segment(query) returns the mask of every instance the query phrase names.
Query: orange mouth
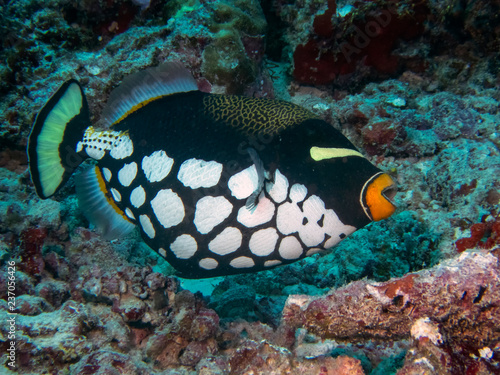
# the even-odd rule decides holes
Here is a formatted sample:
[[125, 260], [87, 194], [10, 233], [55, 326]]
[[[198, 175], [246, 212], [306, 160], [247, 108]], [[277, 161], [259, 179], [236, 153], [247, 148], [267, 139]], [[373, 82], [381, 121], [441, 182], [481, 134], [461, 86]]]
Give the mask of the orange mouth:
[[391, 216], [396, 211], [396, 206], [393, 200], [397, 192], [397, 188], [395, 183], [389, 175], [385, 173], [379, 173], [372, 177], [365, 185], [361, 194], [361, 202], [366, 214], [371, 220], [376, 221], [382, 220]]

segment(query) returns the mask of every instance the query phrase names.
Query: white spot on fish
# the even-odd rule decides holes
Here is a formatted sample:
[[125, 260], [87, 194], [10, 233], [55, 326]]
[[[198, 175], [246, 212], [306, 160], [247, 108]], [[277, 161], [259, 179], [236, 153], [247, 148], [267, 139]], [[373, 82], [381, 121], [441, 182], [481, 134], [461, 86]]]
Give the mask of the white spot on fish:
[[200, 260], [199, 265], [202, 268], [209, 270], [215, 269], [218, 265], [218, 261], [212, 258], [205, 258]]
[[310, 256], [318, 253], [322, 251], [324, 249], [318, 248], [313, 248], [309, 249], [306, 253], [306, 256]]
[[141, 207], [144, 203], [146, 197], [144, 188], [141, 186], [137, 186], [131, 193], [130, 197], [130, 201], [133, 206], [137, 208]]
[[114, 142], [110, 152], [111, 157], [115, 159], [122, 159], [132, 155], [133, 151], [133, 144], [130, 138], [126, 135], [121, 135]]
[[231, 177], [228, 182], [228, 187], [235, 198], [239, 199], [243, 199], [247, 198], [257, 189], [258, 185], [258, 176], [256, 166], [252, 165]]
[[288, 179], [277, 169], [275, 173], [274, 179], [274, 183], [267, 183], [266, 189], [272, 200], [276, 203], [281, 203], [287, 198], [289, 185]]
[[267, 260], [269, 261], [265, 261], [264, 264], [265, 267], [270, 267], [280, 265], [282, 262], [278, 260]]
[[198, 248], [196, 240], [192, 236], [187, 234], [183, 234], [176, 238], [176, 239], [170, 246], [170, 248], [177, 258], [182, 259], [188, 259], [193, 256], [196, 252]]
[[338, 243], [343, 239], [353, 233], [357, 229], [353, 226], [347, 225], [342, 223], [334, 211], [329, 209], [325, 215], [324, 223], [325, 231], [331, 237], [325, 242], [324, 247], [328, 248], [332, 247]]
[[130, 209], [130, 208], [127, 207], [125, 210], [125, 212], [126, 216], [133, 220], [135, 220], [135, 216], [134, 215]]
[[258, 199], [258, 203], [253, 210], [249, 210], [246, 206], [241, 207], [238, 212], [237, 218], [238, 222], [239, 222], [247, 227], [253, 227], [269, 222], [273, 218], [275, 210], [275, 205], [267, 198], [262, 196]]
[[108, 183], [111, 179], [112, 175], [111, 171], [107, 168], [102, 168], [102, 171], [105, 179]]
[[[312, 195], [303, 203], [303, 213], [306, 223], [303, 222], [298, 231], [300, 238], [305, 245], [309, 247], [316, 246], [322, 242], [323, 242], [325, 234], [325, 228], [324, 224], [321, 220], [326, 213], [324, 202], [316, 195]], [[319, 223], [322, 223], [321, 227]]]
[[294, 202], [300, 202], [304, 200], [307, 194], [307, 189], [304, 185], [300, 184], [295, 184], [291, 187], [290, 192], [290, 199]]
[[184, 207], [182, 201], [177, 194], [170, 189], [164, 189], [159, 191], [155, 197], [151, 201], [151, 206], [160, 224], [165, 228], [169, 228], [182, 222], [185, 214]]
[[303, 251], [302, 247], [299, 241], [293, 236], [290, 236], [283, 238], [280, 244], [279, 248], [279, 252], [280, 256], [284, 259], [291, 260], [299, 258], [302, 255]]
[[87, 146], [85, 149], [85, 151], [90, 158], [97, 160], [99, 160], [103, 158], [105, 154], [105, 150], [97, 148], [94, 148], [94, 146]]
[[304, 215], [296, 203], [285, 202], [278, 207], [276, 221], [277, 228], [282, 234], [287, 235], [297, 232], [300, 228], [302, 224]]
[[104, 156], [106, 151], [111, 151], [110, 154], [114, 159], [123, 159], [123, 158], [131, 155], [133, 151], [133, 146], [129, 137], [121, 132], [105, 130], [106, 131], [95, 131], [91, 125], [86, 130], [82, 141], [78, 142], [76, 149], [79, 153], [85, 146], [85, 151], [89, 157], [99, 160]]
[[[325, 208], [324, 202], [317, 195], [312, 195], [302, 204], [302, 209], [298, 207], [297, 200], [291, 203], [287, 202], [281, 205], [278, 209], [276, 221], [278, 230], [284, 235], [288, 235], [294, 233], [298, 233], [301, 240], [308, 247], [317, 246], [323, 242], [327, 234], [330, 238], [326, 242], [324, 246], [329, 248], [341, 241], [340, 235], [343, 233], [347, 235], [355, 231], [354, 227], [343, 224], [333, 210]], [[294, 198], [301, 199], [306, 195], [303, 192], [299, 194], [300, 190], [296, 190], [294, 194]]]
[[250, 268], [256, 265], [253, 259], [249, 257], [242, 256], [234, 259], [229, 263], [231, 267], [238, 268]]
[[166, 258], [167, 254], [165, 249], [160, 247], [158, 250], [158, 251], [161, 256]]
[[155, 237], [155, 230], [151, 222], [150, 218], [146, 215], [140, 215], [139, 220], [142, 228], [148, 237], [153, 238]]
[[121, 193], [120, 195], [119, 191], [114, 188], [111, 188], [110, 190], [113, 198], [116, 202], [120, 202], [122, 198], [121, 197]]
[[135, 178], [137, 174], [137, 165], [135, 162], [131, 162], [133, 163], [126, 164], [119, 170], [118, 174], [118, 178], [120, 182], [123, 186], [130, 186], [130, 185]]
[[142, 160], [141, 166], [144, 173], [149, 182], [157, 182], [162, 180], [167, 177], [170, 172], [174, 162], [174, 160], [167, 155], [163, 150], [153, 152], [150, 156], [145, 156]]
[[240, 231], [236, 228], [232, 227], [227, 227], [210, 242], [208, 246], [211, 251], [219, 255], [225, 255], [233, 252], [237, 250], [241, 245], [242, 239], [242, 235]]
[[202, 234], [207, 234], [217, 225], [223, 222], [231, 213], [233, 206], [227, 199], [222, 196], [215, 197], [211, 196], [207, 196], [202, 198], [197, 202], [194, 220], [194, 223], [198, 231]]
[[267, 228], [266, 229], [262, 229], [255, 232], [250, 239], [249, 244], [249, 248], [252, 253], [258, 256], [267, 256], [275, 250], [278, 239], [278, 235], [275, 228]]
[[181, 164], [177, 177], [183, 185], [192, 189], [196, 189], [201, 187], [208, 188], [218, 184], [222, 171], [223, 165], [214, 161], [207, 161], [196, 159], [188, 159]]

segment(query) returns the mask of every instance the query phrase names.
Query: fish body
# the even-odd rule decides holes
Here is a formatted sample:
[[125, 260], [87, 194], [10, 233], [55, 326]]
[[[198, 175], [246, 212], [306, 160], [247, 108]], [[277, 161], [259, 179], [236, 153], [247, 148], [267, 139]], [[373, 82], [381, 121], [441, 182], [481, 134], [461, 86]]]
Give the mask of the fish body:
[[96, 166], [76, 176], [76, 187], [80, 205], [87, 218], [98, 227], [106, 238], [115, 238], [126, 234], [138, 225], [145, 242], [167, 260], [185, 278], [200, 278], [263, 270], [293, 262], [333, 246], [353, 232], [374, 220], [380, 220], [391, 215], [395, 209], [391, 199], [395, 186], [391, 178], [365, 159], [344, 136], [330, 125], [305, 109], [287, 102], [264, 99], [209, 94], [197, 90], [196, 83], [189, 73], [177, 64], [167, 64], [131, 75], [112, 94], [102, 117], [101, 131], [91, 126], [84, 92], [76, 80], [67, 81], [44, 107], [35, 120], [28, 147], [31, 175], [38, 195], [46, 199], [61, 188], [79, 164], [89, 157], [97, 160]]

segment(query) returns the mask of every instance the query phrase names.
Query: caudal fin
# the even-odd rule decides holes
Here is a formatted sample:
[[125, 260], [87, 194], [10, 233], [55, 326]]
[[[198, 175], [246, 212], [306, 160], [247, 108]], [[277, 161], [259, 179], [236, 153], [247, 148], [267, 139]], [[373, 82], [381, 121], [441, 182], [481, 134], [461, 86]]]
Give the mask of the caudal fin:
[[73, 172], [87, 156], [83, 153], [77, 153], [76, 148], [78, 142], [82, 140], [85, 129], [90, 125], [90, 118], [88, 104], [81, 86], [76, 80], [68, 80], [59, 89], [49, 100], [38, 114], [34, 123], [29, 137], [27, 150], [31, 177], [37, 193], [40, 198], [45, 199], [57, 192], [67, 181]]

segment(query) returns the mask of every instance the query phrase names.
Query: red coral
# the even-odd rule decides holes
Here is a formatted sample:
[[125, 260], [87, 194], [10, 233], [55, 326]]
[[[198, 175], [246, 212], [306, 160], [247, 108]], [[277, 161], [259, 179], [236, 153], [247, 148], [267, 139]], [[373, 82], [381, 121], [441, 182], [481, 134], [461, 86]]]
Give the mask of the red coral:
[[24, 271], [32, 275], [40, 275], [44, 269], [45, 265], [42, 254], [42, 248], [44, 241], [47, 236], [47, 228], [30, 228], [22, 232], [21, 237], [21, 256], [22, 262], [19, 267]]
[[322, 15], [318, 15], [314, 20], [313, 25], [315, 33], [320, 36], [324, 37], [328, 37], [332, 35], [333, 31], [332, 17], [336, 14], [336, 0], [328, 0], [328, 7], [326, 11]]
[[[295, 79], [303, 83], [326, 84], [334, 81], [338, 76], [354, 72], [359, 63], [372, 67], [378, 72], [384, 74], [392, 74], [399, 68], [399, 58], [391, 54], [398, 39], [411, 40], [424, 33], [424, 22], [429, 12], [428, 6], [417, 0], [415, 0], [412, 14], [399, 14], [394, 9], [382, 8], [367, 14], [362, 19], [354, 20], [355, 15], [349, 15], [343, 18], [339, 18], [340, 24], [336, 25], [332, 24], [332, 18], [337, 10], [335, 1], [330, 0], [326, 11], [314, 19], [313, 28], [315, 33], [306, 44], [297, 46], [294, 52], [294, 73]], [[357, 6], [363, 6], [360, 2]]]
[[364, 149], [371, 155], [379, 155], [384, 153], [392, 143], [399, 143], [407, 137], [406, 131], [400, 123], [387, 120], [384, 120], [372, 123], [362, 129], [363, 141]]
[[462, 238], [456, 241], [455, 244], [458, 252], [462, 252], [468, 249], [476, 247], [484, 249], [492, 249], [496, 245], [500, 245], [500, 215], [497, 215], [494, 221], [486, 221], [486, 216], [483, 217], [480, 223], [473, 224], [470, 229], [471, 233], [470, 237]]

